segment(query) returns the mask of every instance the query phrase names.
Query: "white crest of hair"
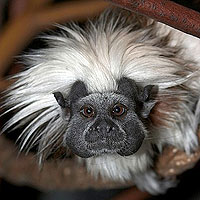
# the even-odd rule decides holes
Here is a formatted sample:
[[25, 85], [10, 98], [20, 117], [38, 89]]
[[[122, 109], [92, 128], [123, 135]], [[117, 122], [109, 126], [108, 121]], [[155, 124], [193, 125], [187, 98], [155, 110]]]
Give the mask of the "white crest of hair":
[[[157, 145], [161, 151], [164, 144], [171, 144], [183, 149], [188, 153], [196, 148], [198, 144], [196, 133], [199, 122], [200, 102], [199, 104], [200, 84], [199, 80], [200, 50], [200, 42], [197, 38], [193, 37], [162, 24], [138, 15], [131, 14], [127, 11], [120, 9], [107, 9], [96, 21], [87, 23], [85, 30], [74, 23], [67, 26], [57, 25], [61, 29], [61, 33], [54, 36], [45, 36], [44, 39], [48, 41], [49, 47], [42, 50], [33, 51], [31, 54], [24, 56], [28, 68], [14, 77], [18, 79], [13, 86], [9, 89], [5, 105], [10, 108], [7, 112], [14, 111], [18, 112], [8, 121], [3, 130], [27, 125], [20, 137], [23, 139], [21, 149], [30, 148], [39, 142], [40, 161], [43, 159], [43, 152], [47, 157], [51, 152], [52, 147], [56, 147], [66, 131], [67, 126], [60, 114], [61, 109], [54, 97], [53, 93], [60, 90], [66, 97], [73, 83], [77, 80], [83, 81], [90, 92], [100, 92], [115, 91], [117, 88], [117, 80], [124, 76], [133, 79], [139, 84], [143, 86], [148, 85], [157, 85], [159, 89], [159, 96], [170, 95], [178, 96], [181, 100], [180, 105], [178, 109], [172, 113], [167, 113], [171, 111], [160, 111], [169, 114], [172, 120], [168, 121], [169, 127], [152, 128], [151, 139], [146, 139], [144, 144], [138, 152], [132, 156], [114, 158], [117, 156], [105, 155], [93, 158], [85, 159], [88, 170], [95, 174], [100, 174], [104, 177], [115, 179], [126, 180], [131, 179], [131, 174], [141, 172], [152, 166], [151, 155], [152, 153], [151, 144]], [[182, 91], [181, 88], [188, 88], [187, 92]], [[173, 90], [174, 87], [179, 87], [179, 90]]]

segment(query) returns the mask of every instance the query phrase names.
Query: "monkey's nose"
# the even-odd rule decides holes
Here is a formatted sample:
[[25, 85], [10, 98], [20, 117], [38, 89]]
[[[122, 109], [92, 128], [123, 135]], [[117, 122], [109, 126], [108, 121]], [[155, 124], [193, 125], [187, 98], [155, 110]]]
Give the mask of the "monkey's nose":
[[108, 126], [104, 127], [99, 126], [95, 127], [91, 127], [88, 131], [85, 136], [85, 140], [88, 142], [93, 143], [93, 142], [97, 142], [98, 140], [101, 141], [107, 138], [112, 136], [112, 132], [116, 129], [113, 127]]
[[97, 126], [96, 129], [100, 134], [100, 132], [109, 133], [115, 130], [115, 127], [109, 126], [101, 126], [103, 127]]
[[102, 121], [95, 122], [90, 128], [87, 132], [85, 136], [85, 140], [90, 143], [100, 142], [98, 143], [105, 142], [111, 141], [115, 142], [119, 142], [119, 141], [123, 140], [122, 136], [120, 133], [119, 129], [115, 123], [110, 120], [100, 120]]

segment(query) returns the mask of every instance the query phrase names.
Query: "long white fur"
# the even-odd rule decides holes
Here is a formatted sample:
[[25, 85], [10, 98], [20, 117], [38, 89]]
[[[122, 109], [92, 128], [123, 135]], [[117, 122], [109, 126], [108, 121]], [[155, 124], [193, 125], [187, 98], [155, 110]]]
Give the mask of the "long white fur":
[[[117, 80], [124, 76], [133, 79], [139, 84], [144, 86], [151, 84], [159, 86], [159, 95], [178, 95], [182, 100], [179, 105], [179, 109], [172, 113], [170, 113], [171, 119], [168, 123], [169, 127], [152, 128], [149, 138], [147, 137], [139, 151], [134, 155], [127, 157], [122, 157], [115, 155], [107, 155], [91, 158], [84, 160], [89, 171], [96, 176], [100, 175], [105, 178], [109, 178], [124, 181], [132, 179], [136, 175], [149, 170], [153, 164], [152, 162], [153, 152], [151, 144], [157, 145], [160, 150], [168, 143], [183, 149], [188, 153], [195, 149], [198, 145], [198, 140], [196, 134], [199, 122], [200, 108], [199, 94], [200, 88], [199, 75], [199, 70], [200, 60], [198, 56], [200, 52], [200, 43], [198, 39], [188, 35], [162, 24], [154, 22], [149, 19], [144, 27], [137, 29], [138, 21], [133, 15], [132, 20], [122, 12], [110, 10], [103, 13], [96, 22], [90, 22], [86, 29], [81, 28], [75, 24], [68, 26], [59, 26], [62, 30], [62, 34], [54, 36], [46, 36], [45, 38], [51, 47], [42, 50], [36, 51], [31, 54], [24, 56], [28, 68], [14, 77], [18, 79], [14, 85], [10, 88], [5, 105], [11, 109], [6, 112], [14, 111], [18, 111], [8, 122], [4, 127], [4, 131], [10, 128], [27, 125], [20, 137], [23, 139], [21, 149], [32, 147], [39, 142], [40, 161], [51, 153], [51, 149], [56, 146], [65, 133], [67, 126], [60, 114], [61, 110], [53, 95], [54, 91], [61, 91], [67, 96], [72, 84], [77, 80], [82, 80], [87, 86], [90, 92], [96, 92], [115, 91], [117, 88]], [[181, 85], [182, 87], [187, 86], [198, 103], [195, 112], [191, 111], [196, 102], [188, 103], [192, 98], [187, 93], [174, 91], [170, 88]], [[143, 181], [144, 188], [153, 193], [160, 190], [159, 184], [152, 189]], [[159, 44], [167, 34], [170, 38], [170, 42], [160, 47]]]

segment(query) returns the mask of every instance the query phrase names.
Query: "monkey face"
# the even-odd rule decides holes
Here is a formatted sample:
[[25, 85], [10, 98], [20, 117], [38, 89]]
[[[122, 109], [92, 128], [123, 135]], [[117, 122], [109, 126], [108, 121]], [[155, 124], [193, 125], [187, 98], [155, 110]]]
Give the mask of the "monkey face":
[[65, 141], [70, 148], [78, 155], [82, 157], [89, 157], [94, 155], [98, 155], [102, 153], [114, 153], [116, 152], [124, 156], [130, 155], [137, 151], [141, 145], [144, 138], [145, 131], [143, 126], [141, 122], [135, 113], [135, 106], [133, 102], [131, 102], [124, 96], [112, 93], [110, 94], [98, 94], [91, 94], [87, 96], [82, 98], [76, 102], [72, 104], [71, 109], [71, 118], [69, 122], [69, 126], [66, 133]]
[[147, 95], [149, 98], [149, 93], [151, 89], [145, 89], [141, 95], [135, 83], [131, 80], [124, 78], [119, 81], [119, 87], [118, 91], [112, 92], [88, 94], [87, 90], [83, 82], [77, 81], [72, 87], [68, 100], [64, 99], [61, 93], [54, 93], [55, 97], [62, 108], [68, 110], [69, 113], [65, 112], [68, 117], [68, 127], [64, 136], [64, 143], [77, 155], [84, 158], [99, 155], [106, 153], [117, 153], [123, 156], [129, 156], [136, 152], [140, 147], [145, 137], [146, 131], [141, 119], [146, 117], [155, 103], [150, 102], [148, 107], [144, 100], [144, 95], [147, 101]]

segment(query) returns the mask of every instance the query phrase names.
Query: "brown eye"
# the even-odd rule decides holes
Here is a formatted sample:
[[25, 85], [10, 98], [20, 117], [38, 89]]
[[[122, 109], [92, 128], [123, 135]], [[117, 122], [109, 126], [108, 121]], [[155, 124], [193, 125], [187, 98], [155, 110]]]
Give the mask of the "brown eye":
[[114, 105], [114, 107], [112, 109], [112, 115], [116, 117], [120, 117], [126, 114], [127, 110], [127, 109], [124, 105], [120, 104], [118, 104]]
[[83, 107], [82, 107], [80, 111], [81, 115], [87, 118], [90, 118], [94, 116], [94, 109], [90, 106], [85, 106]]

